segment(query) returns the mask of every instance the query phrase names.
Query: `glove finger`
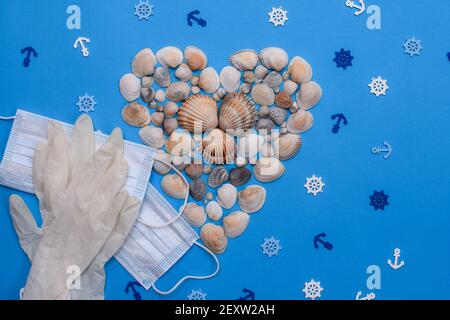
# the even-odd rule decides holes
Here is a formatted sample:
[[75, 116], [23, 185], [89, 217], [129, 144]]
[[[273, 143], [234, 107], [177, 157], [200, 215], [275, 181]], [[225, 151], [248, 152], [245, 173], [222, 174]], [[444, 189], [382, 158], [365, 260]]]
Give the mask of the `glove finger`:
[[40, 143], [37, 147], [33, 159], [33, 166], [32, 175], [34, 190], [36, 195], [39, 200], [39, 204], [41, 216], [44, 225], [55, 217], [49, 217], [48, 204], [45, 197], [45, 179], [46, 169], [48, 158], [48, 145], [44, 143]]
[[82, 168], [86, 168], [86, 164], [87, 165], [91, 164], [95, 150], [95, 142], [93, 129], [93, 125], [92, 121], [90, 117], [86, 115], [82, 115], [77, 119], [73, 133], [70, 147], [70, 151], [71, 177], [75, 177], [82, 173]]
[[109, 202], [109, 206], [102, 211], [103, 216], [99, 216], [102, 222], [104, 227], [108, 230], [113, 230], [119, 218], [119, 215], [126, 203], [128, 196], [128, 192], [121, 192], [116, 195], [116, 197]]
[[100, 178], [101, 180], [100, 185], [103, 186], [102, 191], [103, 189], [105, 199], [109, 200], [115, 197], [120, 190], [124, 187], [128, 174], [128, 164], [126, 160], [121, 157], [116, 153], [113, 157], [111, 164], [108, 169], [104, 176]]
[[104, 175], [108, 169], [111, 163], [115, 150], [115, 146], [117, 145], [117, 141], [121, 139], [123, 140], [121, 131], [115, 129], [109, 137], [107, 142], [100, 147], [96, 152], [94, 156], [96, 170], [100, 176]]
[[46, 173], [44, 179], [44, 189], [46, 200], [50, 204], [57, 193], [64, 189], [67, 185], [69, 177], [69, 148], [66, 136], [61, 126], [54, 122], [50, 122], [48, 129], [48, 153], [46, 169]]
[[31, 261], [32, 261], [42, 235], [42, 231], [38, 227], [34, 218], [31, 212], [28, 207], [24, 201], [20, 196], [16, 195], [11, 195], [9, 200], [10, 212], [12, 219], [14, 227], [18, 236], [20, 245]]

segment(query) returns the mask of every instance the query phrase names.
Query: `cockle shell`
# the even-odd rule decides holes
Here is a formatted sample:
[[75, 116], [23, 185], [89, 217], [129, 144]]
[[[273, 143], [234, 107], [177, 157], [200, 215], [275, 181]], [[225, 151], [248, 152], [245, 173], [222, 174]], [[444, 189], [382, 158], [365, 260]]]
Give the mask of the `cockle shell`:
[[165, 176], [164, 176], [161, 182], [161, 186], [163, 191], [169, 196], [175, 199], [184, 199], [188, 190], [188, 188], [182, 178], [177, 174], [169, 174]]
[[304, 110], [308, 110], [316, 105], [320, 100], [322, 96], [322, 90], [319, 84], [313, 81], [309, 81], [311, 82], [306, 82], [301, 85], [300, 89], [297, 94], [297, 102], [300, 108]]
[[139, 98], [140, 94], [141, 84], [140, 80], [134, 74], [130, 73], [123, 75], [120, 80], [119, 85], [120, 92], [123, 98], [129, 102], [135, 101], [135, 100]]
[[253, 213], [259, 211], [264, 205], [266, 197], [266, 191], [264, 187], [257, 185], [251, 185], [246, 188], [238, 193], [238, 199], [241, 210], [247, 213]]
[[160, 112], [155, 112], [151, 114], [151, 121], [154, 125], [158, 126], [162, 126], [164, 121], [164, 113]]
[[274, 88], [279, 87], [282, 81], [282, 77], [279, 72], [273, 71], [272, 71], [264, 78], [263, 83], [267, 84], [270, 88]]
[[283, 91], [284, 91], [290, 96], [294, 94], [297, 90], [298, 88], [298, 84], [295, 82], [291, 80], [288, 80], [284, 82], [283, 87]]
[[167, 152], [174, 156], [186, 156], [191, 154], [194, 146], [194, 141], [189, 133], [184, 131], [176, 130], [169, 137], [166, 142], [166, 148]]
[[240, 186], [246, 184], [251, 178], [252, 174], [250, 170], [244, 167], [239, 167], [231, 170], [229, 174], [229, 181], [232, 185], [236, 186]]
[[203, 225], [206, 221], [206, 216], [205, 211], [203, 207], [196, 204], [197, 203], [190, 202], [192, 203], [188, 203], [184, 209], [183, 214], [184, 218], [193, 226], [195, 227], [199, 227]]
[[224, 229], [220, 226], [215, 225], [210, 223], [206, 223], [201, 229], [200, 236], [205, 245], [214, 253], [219, 254], [223, 253], [227, 247], [228, 239], [225, 234]]
[[294, 56], [291, 60], [288, 67], [288, 71], [290, 76], [290, 79], [295, 82], [300, 84], [311, 80], [312, 76], [312, 70], [311, 65], [303, 58], [298, 56]]
[[178, 48], [173, 46], [169, 46], [162, 48], [156, 52], [156, 57], [158, 61], [163, 67], [168, 68], [175, 68], [181, 64], [183, 60], [183, 55], [182, 51]]
[[169, 135], [171, 135], [178, 127], [178, 120], [175, 118], [168, 118], [170, 119], [165, 119], [163, 123], [164, 131]]
[[211, 220], [218, 221], [222, 218], [223, 214], [223, 211], [221, 206], [215, 201], [209, 201], [206, 207], [206, 212], [208, 216]]
[[285, 50], [275, 47], [269, 47], [260, 51], [259, 56], [259, 58], [262, 64], [269, 69], [272, 69], [276, 71], [281, 71], [288, 63], [288, 55]]
[[208, 178], [208, 185], [212, 188], [217, 188], [229, 179], [229, 176], [227, 170], [222, 166], [220, 166], [213, 169]]
[[189, 185], [189, 190], [191, 197], [197, 201], [199, 201], [203, 199], [206, 193], [206, 185], [204, 181], [203, 180], [195, 179]]
[[179, 102], [185, 100], [189, 97], [190, 89], [190, 87], [185, 83], [187, 82], [179, 81], [178, 82], [174, 82], [170, 84], [168, 88], [166, 89], [165, 94], [167, 98], [168, 99], [174, 102]]
[[219, 164], [232, 163], [234, 160], [236, 152], [236, 148], [235, 143], [233, 137], [219, 129], [212, 129], [201, 142], [201, 147], [203, 158], [206, 161], [213, 164]]
[[229, 183], [226, 183], [221, 186], [217, 191], [217, 201], [223, 208], [227, 209], [231, 209], [234, 205], [236, 203], [238, 190], [237, 191], [236, 187]]
[[250, 217], [247, 213], [240, 211], [235, 211], [227, 215], [223, 220], [223, 225], [226, 236], [230, 238], [235, 238], [241, 235], [247, 228], [250, 221]]
[[203, 69], [199, 76], [199, 87], [207, 93], [211, 94], [215, 92], [216, 92], [220, 85], [220, 83], [219, 76], [214, 68], [210, 67]]
[[294, 133], [302, 133], [308, 130], [312, 127], [314, 121], [313, 118], [312, 114], [308, 111], [302, 110], [300, 110], [295, 113], [292, 114], [288, 119], [287, 124], [287, 128], [289, 132]]
[[140, 94], [143, 101], [147, 103], [151, 102], [154, 98], [155, 96], [155, 92], [152, 88], [142, 87], [140, 90]]
[[132, 72], [138, 77], [142, 77], [146, 76], [151, 75], [154, 73], [156, 63], [156, 59], [151, 49], [146, 48], [138, 52], [132, 61]]
[[237, 69], [242, 71], [249, 70], [253, 70], [256, 66], [258, 62], [258, 54], [255, 50], [249, 49], [244, 49], [238, 51], [234, 53], [229, 57], [229, 61], [230, 65], [231, 65]]
[[253, 71], [245, 71], [243, 77], [244, 82], [250, 84], [254, 83], [255, 81], [255, 75]]
[[167, 118], [171, 118], [177, 114], [179, 110], [179, 108], [177, 104], [175, 102], [171, 101], [165, 105], [163, 109], [165, 117]]
[[275, 108], [271, 108], [270, 111], [269, 117], [275, 124], [280, 125], [285, 121], [288, 115], [288, 111], [285, 110], [279, 107], [273, 107]]
[[259, 117], [262, 118], [268, 117], [270, 113], [270, 108], [267, 106], [260, 106], [259, 111]]
[[271, 119], [266, 118], [262, 118], [258, 120], [256, 127], [257, 130], [266, 130], [267, 132], [272, 130], [274, 128], [275, 124]]
[[240, 84], [241, 75], [240, 71], [235, 68], [231, 66], [227, 66], [222, 69], [219, 76], [220, 80], [220, 82], [225, 90], [230, 93], [235, 91], [239, 88]]
[[262, 65], [260, 65], [256, 67], [255, 72], [255, 79], [259, 81], [261, 81], [266, 77], [269, 72], [269, 70], [265, 67]]
[[206, 54], [200, 49], [194, 46], [187, 46], [184, 51], [184, 56], [187, 64], [190, 68], [192, 70], [201, 70], [205, 68], [208, 62], [208, 60]]
[[258, 160], [254, 168], [254, 175], [256, 179], [262, 182], [271, 182], [276, 180], [282, 176], [285, 172], [285, 168], [283, 164], [276, 158], [272, 157], [268, 158], [262, 157], [258, 159]]
[[198, 94], [188, 98], [183, 104], [178, 113], [178, 120], [181, 126], [187, 130], [193, 133], [198, 133], [203, 132], [208, 129], [212, 129], [217, 127], [218, 123], [218, 117], [217, 115], [218, 111], [217, 104], [211, 97], [203, 95]]
[[239, 93], [230, 93], [225, 96], [222, 104], [220, 109], [219, 122], [219, 126], [222, 130], [226, 131], [231, 129], [234, 130], [246, 130], [254, 127], [258, 118], [258, 113], [255, 106], [253, 102], [243, 94]]
[[124, 121], [128, 124], [132, 126], [139, 127], [143, 127], [147, 126], [150, 122], [151, 118], [148, 109], [144, 106], [136, 102], [133, 102], [123, 108], [122, 113], [122, 117]]
[[156, 82], [156, 83], [162, 87], [167, 87], [170, 85], [171, 81], [170, 77], [170, 73], [168, 69], [161, 67], [157, 67], [154, 74], [154, 79]]
[[289, 93], [285, 90], [282, 91], [276, 95], [275, 100], [275, 104], [279, 107], [284, 109], [288, 109], [292, 106], [293, 102], [293, 101]]
[[189, 81], [192, 77], [193, 74], [191, 69], [190, 68], [186, 63], [183, 63], [176, 69], [175, 74], [175, 75], [179, 80], [184, 81]]
[[154, 81], [154, 77], [152, 76], [146, 76], [141, 79], [141, 87], [146, 88], [151, 88], [152, 84], [153, 86]]
[[185, 169], [185, 173], [192, 179], [197, 179], [201, 177], [203, 173], [203, 165], [201, 164], [197, 164], [193, 163], [188, 165], [187, 166]]
[[154, 169], [159, 173], [163, 175], [167, 174], [171, 169], [166, 163], [171, 163], [171, 158], [170, 154], [169, 154], [164, 151], [160, 150], [156, 153], [155, 160], [153, 166]]
[[162, 147], [165, 143], [165, 137], [163, 131], [160, 127], [148, 126], [145, 127], [139, 130], [139, 136], [143, 143], [147, 145], [148, 146], [158, 149], [162, 148]]
[[274, 103], [275, 95], [273, 91], [268, 85], [264, 83], [259, 83], [261, 84], [257, 84], [252, 88], [251, 95], [251, 96], [254, 102], [260, 105], [264, 105], [268, 106], [273, 104]]
[[301, 148], [302, 142], [300, 135], [291, 133], [289, 133], [276, 137], [272, 142], [275, 152], [280, 160], [287, 160], [291, 158], [297, 154]]

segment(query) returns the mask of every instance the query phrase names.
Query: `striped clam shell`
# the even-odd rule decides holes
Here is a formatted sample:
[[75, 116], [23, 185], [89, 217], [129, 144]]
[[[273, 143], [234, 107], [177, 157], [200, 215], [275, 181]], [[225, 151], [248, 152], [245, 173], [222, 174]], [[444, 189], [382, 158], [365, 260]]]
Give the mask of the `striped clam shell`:
[[189, 192], [191, 196], [194, 200], [199, 201], [203, 199], [206, 194], [206, 185], [204, 181], [199, 179], [196, 179], [189, 183]]
[[199, 94], [190, 97], [184, 102], [178, 113], [178, 121], [181, 127], [193, 133], [199, 132], [203, 132], [208, 129], [212, 129], [217, 127], [218, 123], [218, 119], [217, 115], [218, 111], [217, 103], [211, 97]]
[[238, 193], [238, 199], [241, 210], [247, 213], [253, 213], [259, 211], [264, 205], [266, 198], [266, 191], [264, 187], [257, 185], [251, 185], [246, 188]]
[[246, 130], [255, 127], [258, 117], [258, 113], [254, 104], [247, 96], [241, 93], [231, 93], [226, 95], [220, 108], [219, 123], [220, 128], [225, 131], [232, 129], [233, 130]]
[[229, 181], [232, 185], [237, 186], [245, 185], [251, 178], [252, 174], [250, 170], [248, 168], [244, 167], [238, 167], [240, 168], [235, 168], [230, 171], [229, 176]]
[[288, 133], [275, 138], [272, 142], [275, 152], [280, 160], [287, 160], [291, 158], [297, 154], [301, 148], [302, 144], [302, 140], [299, 134]]
[[236, 152], [236, 146], [233, 137], [232, 137], [219, 129], [213, 129], [205, 136], [201, 143], [201, 149], [204, 160], [209, 163], [215, 164], [219, 164], [232, 163], [234, 160]]
[[208, 178], [208, 185], [212, 188], [216, 188], [223, 184], [224, 183], [229, 180], [229, 175], [225, 167], [221, 166], [220, 166], [213, 169]]

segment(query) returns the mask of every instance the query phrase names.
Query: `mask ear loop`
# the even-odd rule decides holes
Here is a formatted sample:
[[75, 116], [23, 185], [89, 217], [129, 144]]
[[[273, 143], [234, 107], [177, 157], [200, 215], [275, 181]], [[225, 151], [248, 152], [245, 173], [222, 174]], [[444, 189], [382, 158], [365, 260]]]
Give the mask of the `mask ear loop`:
[[5, 116], [0, 116], [0, 120], [15, 120], [16, 117], [15, 116], [3, 117]]
[[163, 224], [159, 225], [154, 225], [146, 222], [140, 218], [138, 218], [138, 221], [151, 228], [163, 228], [168, 226], [172, 224], [180, 218], [180, 217], [183, 213], [188, 201], [189, 193], [189, 183], [182, 173], [171, 164], [163, 160], [155, 159], [155, 161], [158, 161], [168, 166], [176, 172], [182, 179], [185, 184], [186, 184], [187, 190], [184, 201], [183, 205], [179, 208], [179, 212], [174, 218]]
[[155, 283], [153, 283], [152, 287], [155, 291], [156, 292], [161, 295], [168, 295], [175, 291], [183, 282], [189, 279], [199, 280], [203, 280], [211, 278], [217, 275], [220, 270], [220, 264], [216, 255], [206, 247], [198, 242], [196, 241], [193, 243], [203, 249], [212, 256], [216, 263], [217, 267], [215, 271], [211, 274], [206, 276], [200, 276], [188, 275], [179, 280], [170, 290], [166, 291], [162, 291], [156, 288]]

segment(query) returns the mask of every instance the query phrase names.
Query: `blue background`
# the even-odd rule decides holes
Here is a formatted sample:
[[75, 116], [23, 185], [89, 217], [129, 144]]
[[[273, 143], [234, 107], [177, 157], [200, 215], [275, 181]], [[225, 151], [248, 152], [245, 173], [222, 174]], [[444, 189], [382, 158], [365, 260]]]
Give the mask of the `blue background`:
[[[123, 129], [128, 140], [138, 141], [137, 130], [122, 123], [120, 112], [125, 103], [118, 90], [118, 81], [122, 74], [129, 72], [131, 59], [140, 48], [150, 47], [154, 52], [168, 44], [182, 48], [192, 43], [207, 52], [210, 65], [219, 70], [226, 65], [228, 56], [238, 49], [277, 46], [284, 48], [291, 56], [302, 55], [314, 68], [314, 80], [321, 84], [324, 94], [321, 103], [311, 110], [315, 118], [314, 128], [303, 135], [303, 148], [299, 155], [285, 163], [287, 172], [280, 180], [265, 185], [268, 194], [265, 208], [251, 217], [251, 223], [245, 234], [229, 243], [227, 251], [220, 256], [221, 273], [211, 280], [186, 282], [172, 295], [165, 298], [138, 288], [144, 299], [184, 299], [193, 290], [201, 289], [209, 299], [238, 299], [244, 287], [253, 290], [257, 299], [304, 299], [303, 284], [312, 278], [322, 283], [322, 299], [354, 299], [357, 290], [368, 294], [366, 267], [376, 264], [381, 267], [381, 290], [374, 290], [378, 299], [450, 299], [450, 219], [449, 180], [450, 63], [445, 56], [450, 50], [449, 1], [405, 1], [369, 0], [365, 3], [380, 5], [382, 12], [382, 30], [369, 30], [366, 26], [367, 13], [356, 18], [343, 1], [265, 1], [195, 1], [151, 0], [155, 14], [147, 21], [140, 21], [133, 14], [136, 1], [49, 1], [0, 0], [0, 65], [1, 115], [14, 115], [17, 107], [63, 121], [73, 123], [79, 114], [76, 102], [85, 93], [94, 95], [98, 104], [92, 116], [97, 129], [108, 132], [118, 125]], [[19, 289], [25, 284], [29, 263], [19, 245], [9, 216], [8, 196], [16, 191], [0, 186], [0, 284], [0, 299], [17, 299]], [[212, 260], [198, 248], [194, 248], [158, 283], [162, 289], [171, 287], [179, 277], [187, 273], [207, 274], [214, 270]], [[114, 260], [107, 264], [106, 299], [133, 299], [123, 291], [132, 277]], [[74, 3], [81, 7], [82, 30], [67, 30], [66, 25], [66, 7]], [[290, 12], [285, 26], [276, 28], [269, 24], [267, 12], [280, 5]], [[302, 184], [313, 174], [324, 177], [324, 192], [315, 197], [307, 194]], [[332, 59], [340, 48], [350, 49], [354, 57], [353, 66], [346, 70], [338, 69]], [[388, 95], [378, 98], [370, 94], [367, 84], [378, 75], [388, 80]], [[272, 235], [279, 239], [283, 248], [277, 256], [270, 258], [262, 254], [260, 244]], [[375, 211], [369, 204], [369, 195], [382, 188], [389, 196], [389, 204], [384, 211]], [[412, 35], [421, 40], [424, 48], [420, 56], [412, 58], [404, 53], [402, 43]], [[207, 27], [188, 27], [185, 14], [197, 8], [208, 22]], [[335, 248], [331, 251], [313, 249], [313, 236], [324, 231]], [[71, 45], [78, 36], [89, 36], [91, 55], [86, 59]], [[401, 248], [405, 267], [395, 272], [386, 263], [395, 247]], [[350, 123], [336, 135], [331, 132], [333, 122], [329, 116], [343, 112]], [[387, 140], [395, 150], [388, 160], [371, 153], [371, 146], [381, 145]], [[23, 68], [20, 49], [32, 45], [40, 56], [32, 60], [29, 68]], [[11, 122], [0, 121], [0, 146], [2, 154], [11, 128]], [[37, 214], [37, 202], [34, 196], [24, 195]], [[154, 172], [150, 181], [159, 187], [160, 176]]]

